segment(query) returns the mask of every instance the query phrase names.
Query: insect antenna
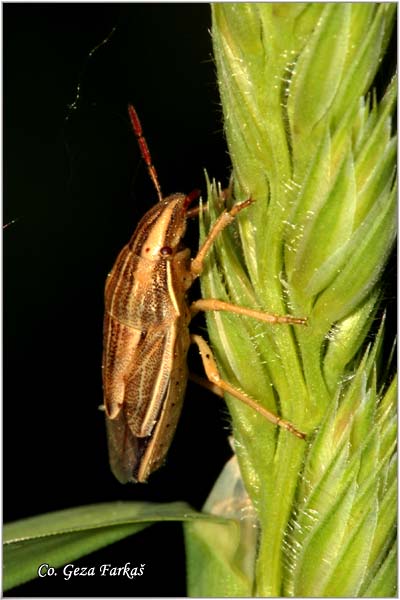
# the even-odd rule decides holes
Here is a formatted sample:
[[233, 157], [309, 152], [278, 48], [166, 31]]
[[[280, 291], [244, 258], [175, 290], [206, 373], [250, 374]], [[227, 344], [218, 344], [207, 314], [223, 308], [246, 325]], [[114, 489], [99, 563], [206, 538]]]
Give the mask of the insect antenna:
[[162, 201], [163, 198], [156, 170], [152, 162], [151, 154], [144, 136], [141, 124], [138, 116], [135, 109], [132, 105], [128, 105], [128, 109], [129, 115], [133, 129], [137, 138], [139, 147], [143, 158], [145, 162], [150, 176], [153, 182], [156, 189], [159, 201]]

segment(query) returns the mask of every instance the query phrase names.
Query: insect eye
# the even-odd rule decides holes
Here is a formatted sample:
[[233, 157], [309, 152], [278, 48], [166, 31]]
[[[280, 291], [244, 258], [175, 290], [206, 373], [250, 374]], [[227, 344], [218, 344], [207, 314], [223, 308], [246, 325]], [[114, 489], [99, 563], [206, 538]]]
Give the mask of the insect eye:
[[172, 254], [172, 248], [168, 246], [165, 246], [160, 249], [160, 255], [163, 256], [168, 256]]

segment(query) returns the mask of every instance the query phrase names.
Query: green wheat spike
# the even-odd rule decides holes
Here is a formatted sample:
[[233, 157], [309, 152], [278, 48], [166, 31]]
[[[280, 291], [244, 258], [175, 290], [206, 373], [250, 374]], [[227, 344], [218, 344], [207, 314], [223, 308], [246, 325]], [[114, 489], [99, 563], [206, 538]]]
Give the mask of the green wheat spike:
[[[230, 203], [252, 197], [255, 203], [238, 216], [236, 225], [226, 229], [216, 243], [201, 279], [203, 295], [275, 313], [308, 317], [308, 326], [265, 325], [248, 318], [219, 313], [208, 314], [209, 335], [223, 376], [306, 433], [306, 443], [264, 421], [261, 417], [227, 396], [241, 476], [258, 518], [258, 540], [248, 550], [255, 560], [248, 596], [382, 596], [395, 594], [396, 442], [395, 382], [382, 379], [382, 352], [387, 339], [384, 322], [373, 339], [382, 304], [382, 274], [396, 235], [396, 139], [392, 128], [397, 85], [394, 77], [381, 97], [371, 87], [388, 45], [395, 18], [395, 4], [294, 3], [214, 4], [212, 35], [227, 141], [232, 162], [233, 178]], [[203, 237], [222, 209], [223, 200], [215, 183], [208, 187], [209, 210], [203, 217]], [[208, 553], [197, 568], [207, 570]], [[232, 556], [232, 572], [241, 573]], [[209, 589], [201, 591], [213, 595], [212, 577]], [[234, 595], [227, 582], [225, 595]]]

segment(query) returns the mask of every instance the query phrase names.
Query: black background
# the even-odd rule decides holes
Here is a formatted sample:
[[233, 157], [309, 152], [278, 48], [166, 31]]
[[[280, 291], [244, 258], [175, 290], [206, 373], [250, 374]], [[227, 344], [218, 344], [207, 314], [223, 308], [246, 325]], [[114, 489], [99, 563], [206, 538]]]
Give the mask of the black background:
[[[127, 116], [127, 102], [134, 104], [140, 116], [165, 195], [205, 187], [203, 168], [226, 184], [230, 171], [224, 138], [210, 34], [210, 7], [206, 4], [4, 4], [3, 9], [4, 51], [4, 222], [18, 220], [4, 231], [4, 522], [65, 508], [113, 500], [185, 501], [200, 509], [230, 452], [226, 439], [230, 423], [220, 400], [189, 384], [183, 415], [165, 467], [153, 475], [147, 485], [120, 485], [108, 468], [104, 415], [97, 409], [102, 402], [101, 368], [103, 293], [105, 279], [120, 249], [129, 239], [140, 217], [158, 200], [141, 159]], [[146, 563], [145, 575], [132, 581], [121, 578], [74, 578], [64, 583], [62, 577], [39, 579], [10, 591], [13, 596], [88, 596], [185, 595], [183, 538], [180, 524], [159, 525], [73, 563], [88, 566], [110, 562], [114, 565]], [[197, 224], [190, 226], [187, 243], [195, 250], [197, 243]], [[199, 373], [196, 353], [190, 353], [191, 367]], [[89, 53], [108, 37], [108, 41]]]
[[[17, 219], [3, 234], [4, 272], [4, 426], [4, 522], [53, 511], [92, 503], [120, 500], [185, 501], [200, 509], [230, 452], [227, 440], [230, 422], [221, 401], [190, 383], [181, 420], [165, 466], [151, 476], [148, 485], [120, 485], [109, 471], [103, 413], [97, 409], [102, 402], [101, 367], [104, 282], [120, 249], [127, 242], [141, 216], [158, 200], [141, 158], [127, 115], [127, 102], [134, 104], [140, 116], [165, 195], [205, 187], [203, 168], [226, 185], [230, 175], [210, 37], [210, 7], [206, 4], [3, 4], [4, 84], [4, 223]], [[131, 581], [124, 578], [41, 578], [11, 590], [9, 596], [181, 596], [186, 594], [183, 539], [180, 524], [160, 524], [73, 563], [78, 566], [146, 564], [144, 576]], [[376, 83], [381, 94], [393, 69], [396, 56], [394, 39]], [[386, 274], [385, 301], [394, 299], [395, 259], [391, 259]], [[189, 226], [188, 243], [193, 252], [198, 244], [196, 223]], [[195, 352], [188, 357], [193, 371], [202, 372]], [[394, 329], [395, 308], [392, 300], [388, 323]], [[203, 324], [197, 319], [195, 326], [201, 331]]]

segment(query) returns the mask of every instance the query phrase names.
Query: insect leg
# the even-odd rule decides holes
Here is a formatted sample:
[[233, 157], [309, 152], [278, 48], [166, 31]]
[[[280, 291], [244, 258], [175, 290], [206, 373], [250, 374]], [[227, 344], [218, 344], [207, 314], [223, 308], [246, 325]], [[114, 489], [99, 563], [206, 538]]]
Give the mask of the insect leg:
[[191, 272], [194, 277], [199, 276], [204, 267], [204, 260], [213, 243], [221, 231], [231, 223], [239, 212], [253, 203], [251, 198], [233, 206], [230, 211], [224, 211], [218, 218], [213, 225], [208, 235], [191, 264]]
[[206, 374], [211, 383], [212, 383], [222, 390], [237, 398], [257, 412], [273, 424], [285, 429], [301, 439], [306, 437], [305, 433], [301, 432], [290, 422], [282, 419], [262, 406], [242, 391], [232, 386], [221, 378], [218, 369], [217, 365], [210, 348], [205, 340], [200, 335], [191, 334], [191, 342], [198, 346]]
[[199, 215], [200, 214], [208, 210], [207, 208], [207, 204], [204, 205], [200, 207], [201, 206], [198, 206], [193, 208], [187, 211], [186, 216], [187, 214], [187, 218], [189, 218], [198, 217]]
[[189, 308], [193, 317], [197, 312], [210, 310], [213, 311], [225, 311], [246, 316], [251, 317], [264, 322], [280, 324], [284, 323], [288, 324], [289, 323], [307, 325], [307, 318], [294, 317], [290, 315], [277, 315], [232, 304], [217, 299], [205, 298], [193, 302]]
[[189, 380], [190, 380], [217, 395], [223, 398], [224, 394], [220, 387], [213, 383], [208, 379], [201, 377], [194, 373], [189, 373]]

